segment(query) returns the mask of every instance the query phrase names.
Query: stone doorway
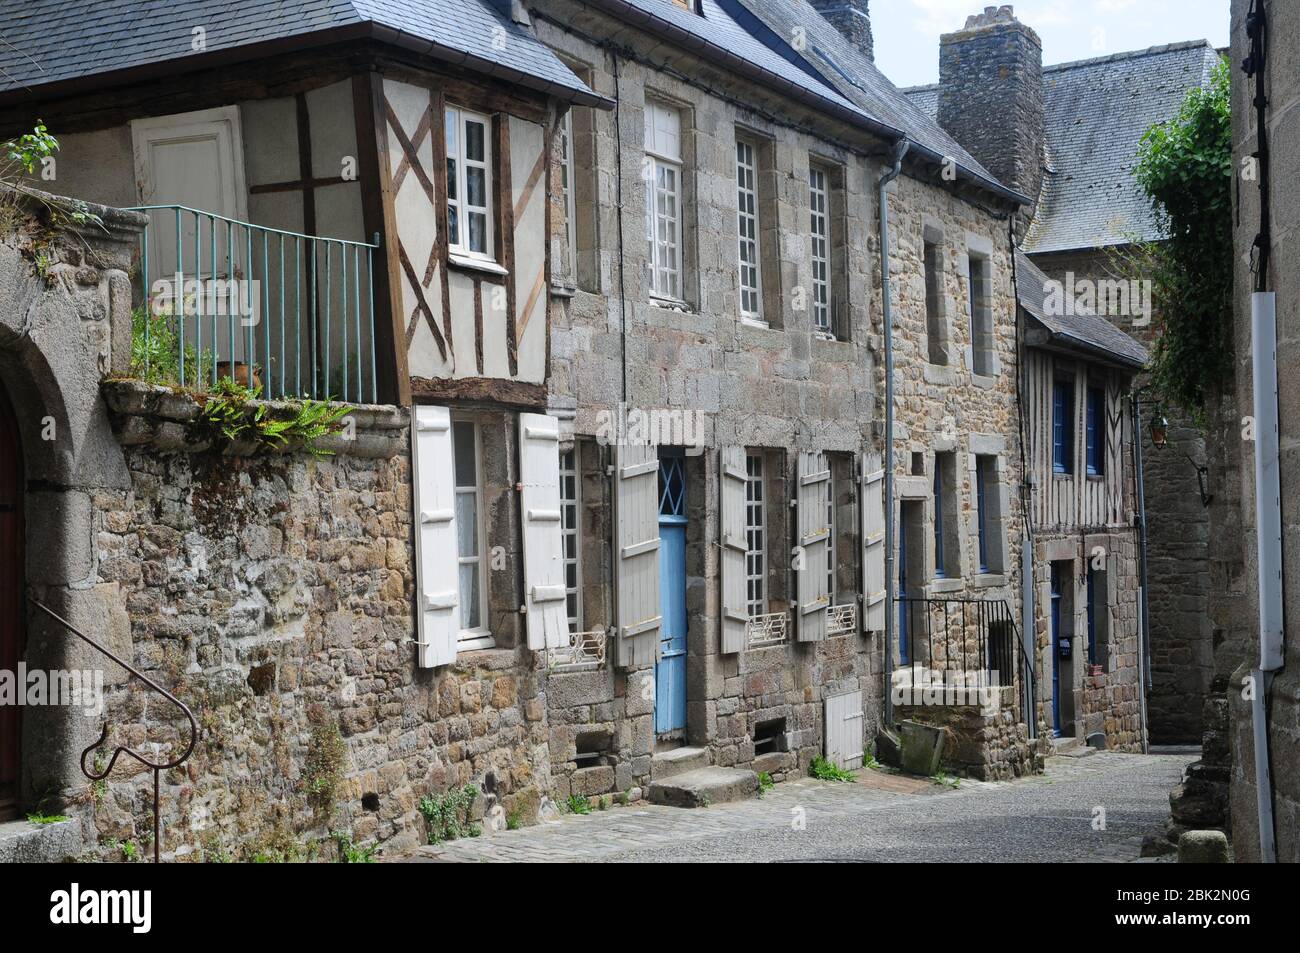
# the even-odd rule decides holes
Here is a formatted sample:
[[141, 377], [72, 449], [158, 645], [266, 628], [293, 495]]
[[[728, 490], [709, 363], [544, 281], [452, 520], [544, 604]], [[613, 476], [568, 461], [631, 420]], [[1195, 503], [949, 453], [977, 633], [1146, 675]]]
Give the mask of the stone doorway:
[[[17, 422], [5, 386], [0, 382], [0, 678], [13, 678], [14, 692], [22, 691], [17, 679], [18, 664], [24, 657], [25, 627], [24, 596], [25, 587], [23, 499], [24, 487], [22, 450]], [[20, 807], [22, 711], [15, 697], [0, 702], [0, 822], [17, 816]]]

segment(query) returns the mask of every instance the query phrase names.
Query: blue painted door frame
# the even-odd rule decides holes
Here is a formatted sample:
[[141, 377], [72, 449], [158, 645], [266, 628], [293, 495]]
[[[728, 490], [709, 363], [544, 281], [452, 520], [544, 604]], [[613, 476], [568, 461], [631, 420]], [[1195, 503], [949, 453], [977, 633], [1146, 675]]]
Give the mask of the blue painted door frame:
[[1062, 572], [1059, 564], [1052, 563], [1050, 569], [1050, 648], [1052, 664], [1052, 730], [1054, 736], [1059, 736], [1061, 732], [1060, 677], [1061, 604], [1062, 594]]
[[656, 665], [655, 732], [661, 734], [683, 730], [686, 726], [686, 660], [687, 654], [686, 565], [686, 482], [685, 461], [680, 452], [665, 448], [660, 459], [660, 583], [661, 601], [660, 658]]

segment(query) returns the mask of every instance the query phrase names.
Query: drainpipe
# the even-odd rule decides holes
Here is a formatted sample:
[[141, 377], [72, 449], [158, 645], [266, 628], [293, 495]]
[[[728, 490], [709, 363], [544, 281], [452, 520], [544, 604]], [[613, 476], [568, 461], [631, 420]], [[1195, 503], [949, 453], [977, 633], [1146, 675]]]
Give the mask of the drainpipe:
[[888, 211], [887, 186], [901, 174], [902, 162], [911, 146], [906, 138], [896, 143], [892, 168], [878, 182], [880, 256], [882, 273], [883, 330], [885, 357], [885, 458], [884, 462], [885, 484], [884, 492], [886, 513], [885, 525], [886, 621], [884, 655], [884, 712], [886, 724], [893, 725], [892, 679], [896, 621], [894, 469], [895, 465], [894, 436], [894, 362], [892, 337], [893, 331], [890, 278]]
[[1143, 431], [1141, 408], [1141, 387], [1133, 392], [1131, 399], [1133, 420], [1133, 448], [1139, 528], [1140, 614], [1141, 612], [1139, 659], [1139, 692], [1140, 698], [1142, 751], [1146, 753], [1149, 749], [1147, 696], [1151, 681], [1148, 581], [1148, 534], [1144, 484]]

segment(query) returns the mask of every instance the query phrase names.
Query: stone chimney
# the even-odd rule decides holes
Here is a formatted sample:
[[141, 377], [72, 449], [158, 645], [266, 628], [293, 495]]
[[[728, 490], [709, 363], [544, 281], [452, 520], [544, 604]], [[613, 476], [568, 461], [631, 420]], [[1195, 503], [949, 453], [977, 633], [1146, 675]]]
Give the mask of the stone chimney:
[[1016, 19], [1012, 5], [985, 8], [983, 13], [970, 16], [962, 30], [941, 36], [938, 120], [943, 128], [1002, 183], [1037, 202], [1044, 174], [1045, 122], [1041, 41], [1036, 32]]
[[868, 9], [868, 0], [810, 0], [812, 6], [870, 59], [874, 61], [873, 37]]

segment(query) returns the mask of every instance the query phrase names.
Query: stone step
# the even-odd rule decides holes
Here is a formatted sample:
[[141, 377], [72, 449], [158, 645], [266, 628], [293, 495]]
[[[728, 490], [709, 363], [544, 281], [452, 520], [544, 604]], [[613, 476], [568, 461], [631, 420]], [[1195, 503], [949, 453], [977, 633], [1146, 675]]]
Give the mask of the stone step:
[[752, 770], [730, 768], [704, 767], [678, 774], [667, 780], [655, 780], [650, 784], [649, 799], [652, 803], [671, 806], [692, 808], [745, 799], [755, 796], [758, 791], [758, 777]]
[[49, 824], [34, 824], [24, 820], [0, 823], [0, 863], [58, 863], [77, 858], [82, 850], [81, 828], [79, 822], [70, 820]]
[[709, 752], [706, 748], [682, 746], [661, 751], [654, 754], [651, 761], [651, 780], [667, 779], [691, 771], [710, 766]]
[[1093, 755], [1096, 749], [1085, 745], [1081, 739], [1074, 737], [1059, 737], [1052, 739], [1052, 755], [1060, 757], [1081, 758]]

